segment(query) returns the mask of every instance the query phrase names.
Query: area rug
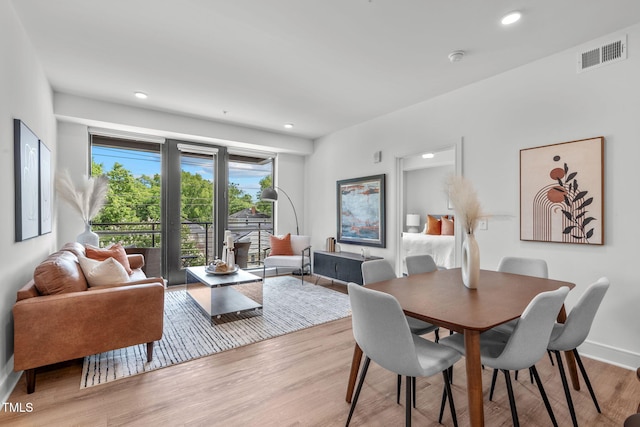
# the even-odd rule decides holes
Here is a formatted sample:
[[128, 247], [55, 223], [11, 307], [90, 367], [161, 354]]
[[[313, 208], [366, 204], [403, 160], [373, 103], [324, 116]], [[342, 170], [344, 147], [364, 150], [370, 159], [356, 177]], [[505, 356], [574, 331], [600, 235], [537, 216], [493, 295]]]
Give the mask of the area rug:
[[165, 295], [164, 324], [163, 338], [154, 344], [153, 362], [146, 363], [146, 343], [85, 357], [80, 388], [90, 387], [184, 362], [264, 340], [345, 317], [351, 314], [348, 295], [306, 282], [301, 284], [300, 279], [288, 276], [266, 278], [263, 289], [263, 309], [238, 315], [234, 320], [214, 325], [183, 290], [167, 291]]

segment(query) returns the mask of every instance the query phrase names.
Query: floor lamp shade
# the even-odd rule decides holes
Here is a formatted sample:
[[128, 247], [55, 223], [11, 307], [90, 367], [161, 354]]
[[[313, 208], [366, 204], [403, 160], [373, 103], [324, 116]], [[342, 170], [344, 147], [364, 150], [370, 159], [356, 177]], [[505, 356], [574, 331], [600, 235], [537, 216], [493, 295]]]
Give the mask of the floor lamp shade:
[[408, 231], [414, 233], [419, 231], [420, 221], [420, 215], [418, 214], [407, 214], [406, 220], [407, 228], [408, 226]]
[[264, 201], [276, 202], [278, 199], [278, 194], [276, 188], [280, 191], [286, 196], [290, 203], [292, 207], [296, 223], [296, 234], [299, 235], [299, 228], [296, 210], [294, 205], [291, 199], [286, 192], [279, 187], [275, 186], [273, 187], [269, 187], [264, 189], [261, 194], [260, 198]]

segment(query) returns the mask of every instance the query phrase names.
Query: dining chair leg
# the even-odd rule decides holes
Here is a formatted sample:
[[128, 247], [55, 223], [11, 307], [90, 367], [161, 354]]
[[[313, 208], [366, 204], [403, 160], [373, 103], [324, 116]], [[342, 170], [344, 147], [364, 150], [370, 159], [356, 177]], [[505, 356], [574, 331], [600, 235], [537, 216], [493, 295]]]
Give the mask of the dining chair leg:
[[507, 370], [501, 370], [504, 374], [506, 383], [512, 417], [514, 427], [519, 427], [519, 422], [517, 412], [514, 395], [509, 371]]
[[569, 411], [571, 416], [572, 422], [574, 427], [578, 426], [575, 410], [567, 380], [563, 362], [559, 351], [554, 351], [556, 358], [559, 371]]
[[438, 343], [440, 338], [439, 335], [439, 328], [434, 331], [435, 338], [435, 342]]
[[558, 425], [556, 420], [551, 406], [537, 371], [535, 365], [531, 367], [530, 366], [529, 370], [532, 377], [535, 377], [535, 381], [538, 386], [538, 388], [546, 408], [554, 426], [557, 427]]
[[[446, 396], [448, 396], [449, 404], [450, 409], [454, 426], [454, 427], [458, 427], [457, 419], [454, 402], [447, 370], [443, 370], [443, 377], [445, 386]], [[442, 419], [442, 410], [444, 409], [442, 406], [439, 422], [441, 423]]]
[[596, 397], [590, 381], [585, 369], [578, 352], [577, 349], [573, 349], [573, 353], [577, 362], [582, 375], [596, 408], [598, 413], [601, 413], [601, 411]]
[[412, 377], [412, 400], [413, 408], [416, 408], [416, 377]]
[[412, 377], [406, 376], [406, 383], [405, 387], [406, 393], [405, 405], [406, 409], [405, 423], [406, 427], [411, 427], [411, 417], [412, 385]]
[[446, 403], [447, 399], [446, 384], [443, 388], [441, 403], [440, 409], [439, 418], [438, 422], [441, 424], [442, 422], [444, 410]]
[[397, 375], [397, 404], [400, 404], [400, 395], [402, 380], [402, 375]]
[[554, 366], [554, 360], [553, 362], [552, 352], [549, 350], [547, 350], [547, 352], [551, 365]]
[[492, 380], [490, 390], [489, 400], [492, 401], [492, 399], [494, 392], [495, 386], [497, 379], [498, 373], [498, 369], [494, 369], [493, 372], [492, 376]]
[[360, 378], [351, 406], [347, 421], [346, 422], [346, 426], [348, 427], [358, 399], [368, 368], [371, 360], [369, 357], [365, 357], [365, 361], [361, 373]]

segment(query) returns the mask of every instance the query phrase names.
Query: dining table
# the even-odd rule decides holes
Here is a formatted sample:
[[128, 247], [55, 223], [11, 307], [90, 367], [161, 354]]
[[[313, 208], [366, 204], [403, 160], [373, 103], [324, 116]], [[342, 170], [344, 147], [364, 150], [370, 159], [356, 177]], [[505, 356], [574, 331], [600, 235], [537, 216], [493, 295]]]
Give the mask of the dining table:
[[[569, 282], [480, 269], [479, 281], [476, 288], [470, 289], [464, 285], [460, 268], [455, 268], [418, 274], [382, 281], [367, 285], [368, 288], [391, 294], [397, 299], [405, 314], [464, 335], [467, 392], [470, 426], [484, 426], [482, 371], [480, 351], [480, 334], [498, 325], [520, 317], [527, 306], [535, 296], [542, 292], [555, 290], [563, 286], [573, 289], [576, 285]], [[354, 350], [346, 397], [347, 402], [351, 402], [358, 371], [362, 356], [362, 351], [356, 343]], [[571, 352], [565, 352], [569, 372], [575, 389], [579, 389], [579, 385], [575, 360]], [[556, 319], [561, 323], [567, 319], [564, 304]]]

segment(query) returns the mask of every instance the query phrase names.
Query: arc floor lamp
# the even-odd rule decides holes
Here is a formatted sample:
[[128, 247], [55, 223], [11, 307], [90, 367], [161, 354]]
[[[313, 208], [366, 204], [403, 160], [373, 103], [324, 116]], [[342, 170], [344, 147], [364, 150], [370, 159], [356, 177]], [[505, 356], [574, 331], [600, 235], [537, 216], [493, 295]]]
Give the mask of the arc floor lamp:
[[299, 231], [298, 220], [296, 210], [294, 205], [291, 199], [287, 193], [283, 189], [279, 187], [274, 185], [274, 187], [269, 187], [264, 189], [261, 194], [261, 200], [265, 201], [274, 202], [278, 201], [278, 192], [275, 190], [277, 189], [285, 195], [289, 201], [292, 207], [296, 223], [296, 235], [299, 235]]

